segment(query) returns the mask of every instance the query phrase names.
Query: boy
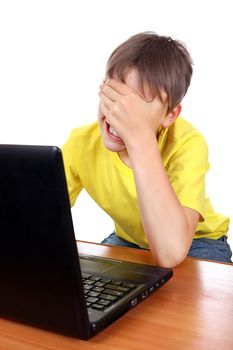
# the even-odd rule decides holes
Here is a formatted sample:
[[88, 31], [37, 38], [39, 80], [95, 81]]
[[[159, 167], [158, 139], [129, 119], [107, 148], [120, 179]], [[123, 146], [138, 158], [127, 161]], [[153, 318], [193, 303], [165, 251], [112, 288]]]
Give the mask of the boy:
[[182, 262], [187, 255], [230, 262], [231, 250], [226, 240], [229, 222], [228, 218], [214, 212], [209, 201], [205, 195], [205, 175], [209, 167], [207, 146], [203, 137], [193, 126], [180, 117], [182, 99], [185, 95], [190, 84], [192, 73], [192, 62], [188, 52], [182, 43], [168, 37], [160, 36], [152, 32], [146, 32], [135, 35], [122, 44], [113, 52], [108, 61], [104, 83], [100, 87], [100, 101], [98, 115], [98, 122], [74, 130], [63, 148], [63, 154], [71, 205], [73, 205], [81, 189], [85, 188], [91, 196], [114, 220], [115, 230], [103, 243], [150, 249], [158, 265], [171, 268]]

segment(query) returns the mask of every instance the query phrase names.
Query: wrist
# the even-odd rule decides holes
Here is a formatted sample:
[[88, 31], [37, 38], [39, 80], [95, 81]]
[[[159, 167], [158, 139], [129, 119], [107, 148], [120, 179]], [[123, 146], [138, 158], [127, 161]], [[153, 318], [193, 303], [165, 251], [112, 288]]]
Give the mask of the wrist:
[[148, 131], [148, 132], [143, 134], [141, 133], [137, 136], [139, 137], [132, 137], [130, 138], [125, 142], [127, 150], [129, 155], [131, 154], [135, 154], [149, 151], [149, 150], [154, 148], [157, 144], [157, 139], [155, 134], [153, 133], [155, 132]]
[[131, 168], [140, 172], [144, 169], [149, 167], [153, 167], [153, 164], [157, 163], [156, 168], [161, 162], [161, 156], [156, 136], [153, 133], [152, 135], [148, 135], [146, 139], [142, 139], [142, 140], [139, 139], [135, 140], [129, 144], [128, 144], [127, 148], [127, 152]]

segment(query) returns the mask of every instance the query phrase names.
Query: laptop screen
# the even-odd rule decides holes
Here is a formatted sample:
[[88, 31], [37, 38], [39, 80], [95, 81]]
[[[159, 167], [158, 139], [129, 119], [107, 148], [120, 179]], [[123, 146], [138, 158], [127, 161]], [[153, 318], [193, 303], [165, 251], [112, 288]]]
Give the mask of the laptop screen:
[[[61, 152], [57, 147], [35, 146], [1, 145], [0, 150], [0, 276], [1, 280], [0, 301], [0, 315], [6, 317], [49, 328], [59, 332], [71, 334], [75, 336], [83, 330], [88, 324], [88, 318], [86, 310], [82, 310], [81, 306], [84, 302], [82, 292], [79, 288], [81, 276], [73, 227]], [[77, 324], [76, 314], [82, 312], [82, 324]]]

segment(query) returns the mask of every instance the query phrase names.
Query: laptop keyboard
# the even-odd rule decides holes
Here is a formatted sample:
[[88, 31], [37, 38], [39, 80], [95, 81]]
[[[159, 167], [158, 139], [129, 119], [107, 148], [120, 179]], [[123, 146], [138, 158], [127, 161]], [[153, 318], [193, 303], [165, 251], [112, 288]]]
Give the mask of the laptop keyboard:
[[94, 309], [103, 310], [111, 305], [123, 297], [135, 288], [136, 288], [136, 285], [131, 283], [126, 283], [122, 281], [113, 280], [90, 275], [91, 274], [82, 273], [82, 276], [87, 307], [90, 307]]

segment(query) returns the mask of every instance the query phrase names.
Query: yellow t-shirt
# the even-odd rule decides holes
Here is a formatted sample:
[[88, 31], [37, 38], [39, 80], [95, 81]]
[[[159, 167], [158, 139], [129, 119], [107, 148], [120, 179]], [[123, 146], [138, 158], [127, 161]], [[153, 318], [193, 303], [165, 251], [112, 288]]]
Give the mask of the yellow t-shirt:
[[[80, 191], [84, 188], [102, 209], [110, 215], [114, 222], [116, 234], [121, 237], [144, 248], [148, 248], [148, 243], [145, 235], [140, 217], [135, 184], [132, 170], [123, 163], [117, 153], [109, 151], [104, 145], [98, 124], [97, 122], [73, 130], [62, 150], [71, 205], [73, 206]], [[229, 223], [229, 218], [215, 213], [205, 193], [205, 175], [209, 168], [208, 159], [208, 148], [203, 137], [190, 123], [179, 117], [173, 125], [167, 129], [163, 129], [159, 137], [158, 142], [162, 160], [171, 184], [179, 200], [182, 205], [193, 209], [200, 213], [200, 221], [194, 238], [204, 237], [214, 239], [227, 234]]]

